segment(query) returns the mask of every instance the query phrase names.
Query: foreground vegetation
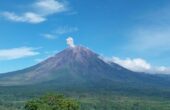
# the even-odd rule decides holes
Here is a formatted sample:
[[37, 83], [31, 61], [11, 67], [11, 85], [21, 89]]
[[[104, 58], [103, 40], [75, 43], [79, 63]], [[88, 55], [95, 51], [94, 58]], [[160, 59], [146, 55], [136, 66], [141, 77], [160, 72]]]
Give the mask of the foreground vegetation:
[[79, 110], [80, 106], [79, 108], [79, 103], [76, 101], [72, 99], [65, 98], [63, 95], [53, 94], [48, 94], [46, 95], [36, 99], [31, 100], [27, 102], [26, 103], [24, 107], [25, 110]]
[[[122, 89], [112, 91], [110, 90], [99, 90], [95, 91], [87, 90], [59, 90], [52, 88], [44, 89], [36, 87], [36, 88], [32, 87], [31, 88], [26, 88], [20, 87], [22, 88], [14, 87], [7, 87], [9, 88], [0, 87], [0, 110], [29, 110], [28, 108], [27, 108], [29, 104], [32, 104], [37, 106], [37, 108], [41, 108], [43, 104], [43, 106], [44, 110], [50, 110], [55, 106], [50, 106], [44, 102], [48, 102], [48, 95], [45, 96], [43, 95], [49, 92], [56, 92], [59, 94], [63, 94], [66, 96], [51, 95], [55, 98], [53, 99], [58, 99], [58, 97], [61, 97], [59, 103], [60, 103], [64, 102], [67, 106], [69, 104], [72, 105], [76, 105], [76, 107], [74, 108], [79, 108], [78, 105], [80, 105], [80, 109], [81, 110], [170, 110], [170, 92], [168, 91], [164, 91], [154, 90], [154, 91], [142, 89], [143, 90], [120, 90]], [[55, 103], [58, 100], [54, 100]], [[30, 110], [34, 110], [35, 109], [30, 109]], [[78, 109], [73, 109], [73, 110], [77, 110]], [[53, 110], [57, 110], [59, 109], [55, 109]]]
[[[136, 97], [118, 96], [113, 94], [109, 96], [101, 95], [92, 96], [92, 93], [91, 95], [87, 94], [82, 94], [79, 96], [74, 96], [79, 102], [80, 106], [80, 110], [170, 110], [170, 101], [166, 99], [158, 98], [152, 98]], [[77, 102], [70, 97], [64, 99], [64, 97], [59, 95], [59, 96], [52, 95], [50, 96], [46, 96], [39, 98], [34, 98], [30, 101], [29, 97], [28, 99], [23, 99], [23, 100], [19, 98], [19, 99], [8, 101], [2, 101], [2, 99], [1, 98], [0, 106], [0, 110], [78, 110], [79, 108], [79, 106]], [[50, 102], [54, 105], [50, 105], [48, 102], [52, 99], [48, 98], [50, 97], [52, 98], [54, 102]], [[73, 109], [67, 109], [68, 105], [69, 105], [73, 106], [71, 108]], [[62, 109], [51, 109], [56, 107], [60, 108], [64, 108]], [[31, 107], [36, 108], [38, 109], [30, 109]], [[60, 106], [56, 105], [59, 104]]]

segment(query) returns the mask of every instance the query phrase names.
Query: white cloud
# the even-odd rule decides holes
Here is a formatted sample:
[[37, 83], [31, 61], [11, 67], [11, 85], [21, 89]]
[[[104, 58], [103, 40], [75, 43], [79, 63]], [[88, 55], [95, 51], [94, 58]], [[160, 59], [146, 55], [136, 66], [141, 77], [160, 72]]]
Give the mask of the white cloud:
[[17, 22], [23, 22], [34, 23], [38, 23], [42, 22], [46, 20], [47, 19], [35, 13], [29, 12], [27, 12], [22, 15], [16, 15], [15, 13], [9, 12], [5, 12], [1, 14], [9, 20]]
[[116, 63], [130, 70], [138, 72], [154, 73], [155, 74], [157, 73], [170, 74], [170, 68], [163, 66], [157, 67], [152, 65], [148, 62], [145, 60], [140, 58], [136, 58], [132, 59], [130, 58], [122, 59], [118, 57], [114, 57], [110, 60], [113, 61], [115, 63]]
[[40, 23], [46, 21], [48, 16], [54, 14], [62, 12], [68, 10], [68, 8], [66, 4], [67, 3], [61, 2], [60, 2], [57, 0], [36, 0], [36, 2], [32, 4], [32, 5], [31, 9], [25, 12], [20, 14], [12, 12], [7, 12], [9, 11], [1, 13], [1, 17], [2, 16], [9, 20], [16, 22], [20, 22], [35, 23], [33, 24]]
[[33, 6], [38, 12], [39, 13], [44, 16], [44, 15], [48, 15], [61, 12], [68, 10], [67, 5], [66, 7], [66, 3], [60, 2], [57, 0], [38, 0], [38, 2], [34, 3]]
[[113, 62], [120, 65], [121, 66], [128, 69], [132, 71], [139, 72], [143, 72], [153, 74], [170, 74], [170, 67], [160, 66], [154, 66], [145, 60], [141, 58], [133, 58], [135, 59], [130, 58], [122, 59], [118, 57], [112, 57], [112, 58], [100, 56], [99, 58], [103, 60], [105, 62], [110, 64], [110, 62]]
[[170, 74], [170, 68], [168, 67], [163, 66], [155, 68], [157, 72], [158, 71], [159, 73], [163, 73]]
[[56, 39], [56, 36], [51, 34], [43, 34], [42, 36], [47, 39], [51, 40]]
[[131, 70], [141, 72], [148, 71], [151, 67], [151, 65], [144, 60], [140, 58], [132, 59], [129, 58], [125, 59], [121, 59], [117, 57], [113, 57], [112, 60], [114, 62], [122, 66]]
[[32, 56], [38, 55], [39, 53], [40, 52], [36, 52], [34, 48], [28, 47], [22, 47], [18, 48], [6, 49], [1, 49], [0, 52], [0, 60], [10, 60], [22, 58]]
[[68, 37], [66, 40], [69, 47], [75, 47], [74, 40], [72, 37]]

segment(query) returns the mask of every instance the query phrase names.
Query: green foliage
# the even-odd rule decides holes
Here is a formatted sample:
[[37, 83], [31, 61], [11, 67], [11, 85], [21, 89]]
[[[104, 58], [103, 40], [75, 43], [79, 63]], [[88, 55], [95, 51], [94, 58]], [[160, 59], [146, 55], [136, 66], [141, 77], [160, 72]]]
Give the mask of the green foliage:
[[44, 96], [43, 96], [37, 99], [36, 99], [29, 101], [26, 103], [24, 108], [27, 110], [79, 110], [79, 106], [78, 102], [72, 99], [65, 98], [63, 95], [53, 94], [49, 94]]
[[[103, 87], [103, 90], [99, 90], [95, 91], [80, 89], [76, 91], [76, 89], [70, 90], [65, 90], [53, 88], [47, 87], [49, 88], [42, 88], [35, 86], [30, 86], [29, 88], [23, 87], [0, 87], [0, 110], [29, 110], [28, 107], [31, 110], [37, 109], [38, 110], [51, 110], [52, 108], [55, 110], [60, 109], [64, 110], [63, 108], [66, 106], [71, 105], [75, 103], [77, 104], [77, 102], [71, 98], [76, 98], [79, 102], [80, 106], [80, 110], [170, 110], [170, 92], [168, 89], [167, 91], [155, 90], [153, 92], [153, 89], [149, 90], [150, 89], [144, 90], [132, 90], [128, 87], [125, 92], [125, 90], [115, 90], [111, 92]], [[44, 96], [42, 95], [49, 92], [56, 92], [64, 94], [67, 96], [72, 97], [70, 98], [66, 98], [62, 95], [50, 94]], [[62, 103], [59, 107], [55, 105], [54, 106], [55, 102], [59, 102]], [[76, 108], [70, 108], [70, 110], [73, 109], [73, 110]], [[65, 110], [69, 110], [67, 107]]]

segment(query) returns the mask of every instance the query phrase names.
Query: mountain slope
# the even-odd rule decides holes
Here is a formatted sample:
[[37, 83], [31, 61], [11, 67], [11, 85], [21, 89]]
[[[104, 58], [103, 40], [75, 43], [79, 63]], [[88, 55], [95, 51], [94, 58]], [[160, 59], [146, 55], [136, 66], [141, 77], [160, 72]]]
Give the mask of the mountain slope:
[[77, 47], [71, 47], [67, 48], [54, 56], [36, 65], [26, 69], [14, 72], [7, 73], [2, 75], [0, 75], [0, 85], [6, 86], [7, 84], [8, 86], [15, 85], [28, 85], [43, 84], [65, 87], [77, 87], [77, 86], [86, 88], [106, 88], [125, 87], [138, 87], [136, 88], [144, 87], [148, 88], [155, 87], [169, 87], [170, 81], [166, 78], [148, 74], [140, 73], [133, 72], [122, 67], [114, 63], [109, 63], [102, 60], [99, 56], [99, 55], [84, 47], [80, 46], [75, 46]]

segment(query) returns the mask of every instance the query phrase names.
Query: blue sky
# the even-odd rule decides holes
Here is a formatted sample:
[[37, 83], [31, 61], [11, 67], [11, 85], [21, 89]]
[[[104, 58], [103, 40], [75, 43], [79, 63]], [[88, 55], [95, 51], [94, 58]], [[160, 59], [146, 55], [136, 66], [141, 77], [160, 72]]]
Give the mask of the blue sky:
[[73, 38], [76, 45], [83, 45], [90, 48], [104, 57], [132, 70], [136, 71], [170, 73], [170, 34], [170, 1], [168, 0], [28, 0], [11, 0], [13, 1], [5, 0], [1, 0], [0, 3], [0, 73], [2, 73], [25, 68], [36, 64], [40, 61], [62, 50], [67, 47], [66, 40], [70, 35]]

